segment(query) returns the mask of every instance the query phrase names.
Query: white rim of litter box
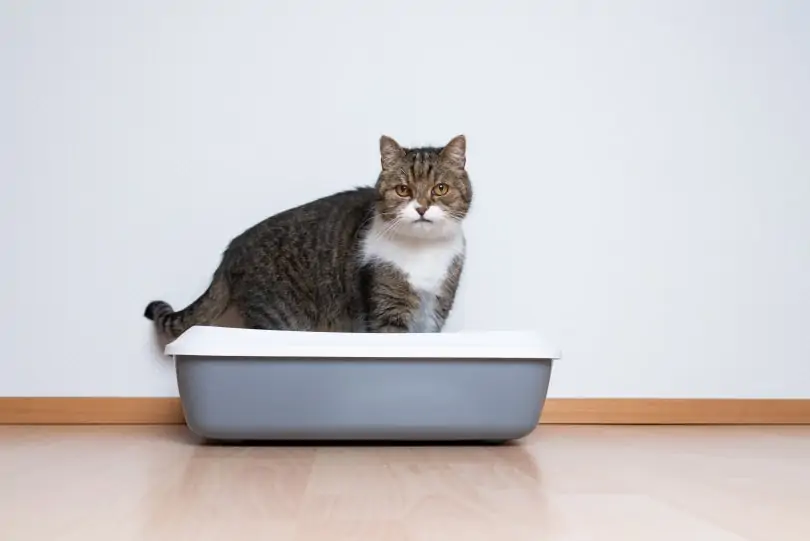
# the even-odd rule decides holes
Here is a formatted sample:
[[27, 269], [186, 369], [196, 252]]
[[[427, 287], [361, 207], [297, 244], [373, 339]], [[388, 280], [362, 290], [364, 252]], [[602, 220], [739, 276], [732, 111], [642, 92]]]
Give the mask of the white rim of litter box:
[[534, 331], [472, 331], [429, 333], [353, 333], [277, 331], [202, 326], [194, 326], [165, 347], [165, 354], [173, 356], [300, 358], [446, 358], [471, 359], [520, 359], [553, 360], [561, 358], [561, 351], [551, 347]]

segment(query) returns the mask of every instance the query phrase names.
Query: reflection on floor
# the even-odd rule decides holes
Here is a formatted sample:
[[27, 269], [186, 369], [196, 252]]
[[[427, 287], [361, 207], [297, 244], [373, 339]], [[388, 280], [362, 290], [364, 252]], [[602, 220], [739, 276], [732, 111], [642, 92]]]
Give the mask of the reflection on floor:
[[290, 446], [230, 447], [200, 445], [183, 427], [24, 427], [0, 426], [0, 539], [11, 541], [47, 540], [106, 541], [371, 540], [511, 541], [520, 540], [722, 541], [741, 540], [786, 541], [810, 539], [810, 427], [624, 427], [542, 426], [519, 444], [496, 447], [438, 446], [338, 446], [324, 447]]

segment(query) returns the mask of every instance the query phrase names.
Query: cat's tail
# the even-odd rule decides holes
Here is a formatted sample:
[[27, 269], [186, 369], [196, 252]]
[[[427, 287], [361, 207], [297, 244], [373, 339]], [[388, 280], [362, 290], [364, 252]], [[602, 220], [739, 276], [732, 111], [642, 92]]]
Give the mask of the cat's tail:
[[218, 270], [207, 290], [196, 300], [184, 309], [176, 311], [167, 303], [163, 301], [153, 301], [148, 304], [144, 312], [145, 317], [153, 321], [158, 332], [171, 339], [175, 339], [191, 327], [195, 325], [212, 323], [227, 309], [230, 299], [230, 292], [226, 278]]

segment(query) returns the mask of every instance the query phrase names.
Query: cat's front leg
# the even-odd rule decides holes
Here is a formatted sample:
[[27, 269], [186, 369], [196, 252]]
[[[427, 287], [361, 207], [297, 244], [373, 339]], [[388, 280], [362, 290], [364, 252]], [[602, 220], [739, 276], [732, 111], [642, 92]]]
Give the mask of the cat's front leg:
[[410, 306], [409, 299], [385, 294], [378, 294], [371, 304], [372, 308], [370, 320], [370, 331], [384, 333], [402, 333], [409, 332], [414, 309]]
[[410, 330], [406, 327], [397, 325], [385, 325], [385, 326], [378, 328], [378, 330], [372, 332], [385, 333], [406, 333]]
[[376, 269], [372, 286], [369, 291], [368, 305], [369, 309], [369, 332], [396, 333], [410, 332], [415, 312], [418, 308], [419, 298], [413, 291], [402, 273], [388, 266]]
[[463, 269], [464, 261], [464, 256], [460, 255], [455, 258], [449, 269], [442, 286], [441, 291], [437, 298], [436, 314], [437, 332], [441, 332], [454, 305], [457, 291]]

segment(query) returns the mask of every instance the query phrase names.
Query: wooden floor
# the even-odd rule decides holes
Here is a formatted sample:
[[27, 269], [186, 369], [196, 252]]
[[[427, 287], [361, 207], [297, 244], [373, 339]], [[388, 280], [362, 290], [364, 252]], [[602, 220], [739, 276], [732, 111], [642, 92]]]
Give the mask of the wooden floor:
[[519, 445], [492, 447], [437, 446], [399, 447], [218, 447], [201, 445], [181, 427], [0, 427], [0, 540], [121, 541], [133, 540], [258, 541], [353, 539], [375, 541], [404, 540], [474, 541], [555, 540], [729, 541], [734, 540], [790, 541], [810, 539], [810, 427], [627, 427], [543, 426]]

